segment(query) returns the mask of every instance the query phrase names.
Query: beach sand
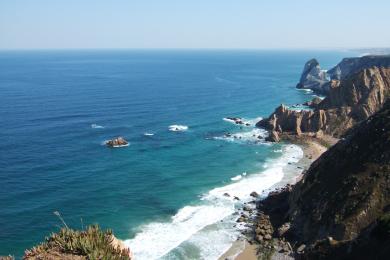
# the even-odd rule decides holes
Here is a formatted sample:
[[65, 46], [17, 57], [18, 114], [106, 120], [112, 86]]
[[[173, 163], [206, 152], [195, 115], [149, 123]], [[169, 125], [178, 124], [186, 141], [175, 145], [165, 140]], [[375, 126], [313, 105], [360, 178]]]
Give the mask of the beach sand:
[[[293, 185], [297, 182], [300, 181], [305, 171], [310, 167], [311, 163], [317, 159], [327, 150], [329, 146], [333, 145], [337, 140], [335, 139], [325, 139], [326, 141], [324, 143], [324, 139], [306, 138], [301, 138], [292, 142], [293, 143], [298, 144], [302, 149], [304, 154], [302, 159], [295, 166], [302, 168], [302, 173], [298, 175], [292, 177], [288, 177], [282, 181], [279, 185], [284, 187], [287, 183]], [[235, 241], [231, 247], [224, 254], [219, 257], [219, 260], [254, 260], [258, 259], [256, 254], [257, 250], [257, 244], [251, 244], [244, 239]]]

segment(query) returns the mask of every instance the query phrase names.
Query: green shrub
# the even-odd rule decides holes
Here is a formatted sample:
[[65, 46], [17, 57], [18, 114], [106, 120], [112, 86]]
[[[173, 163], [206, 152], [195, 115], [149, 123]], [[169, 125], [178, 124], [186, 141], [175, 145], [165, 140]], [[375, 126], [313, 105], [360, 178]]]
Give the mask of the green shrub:
[[111, 230], [102, 231], [98, 225], [92, 225], [81, 231], [71, 229], [66, 227], [61, 229], [58, 233], [51, 234], [51, 236], [46, 238], [46, 241], [31, 249], [26, 251], [24, 258], [26, 259], [39, 257], [41, 255], [54, 253], [68, 254], [82, 257], [83, 256], [87, 259], [130, 259], [129, 250], [116, 247], [112, 244], [114, 238]]

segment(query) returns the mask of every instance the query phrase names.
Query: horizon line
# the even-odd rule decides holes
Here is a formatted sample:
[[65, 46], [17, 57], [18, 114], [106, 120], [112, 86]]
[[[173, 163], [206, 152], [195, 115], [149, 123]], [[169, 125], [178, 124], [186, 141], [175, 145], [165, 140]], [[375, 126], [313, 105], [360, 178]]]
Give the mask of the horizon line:
[[95, 51], [104, 50], [152, 50], [150, 51], [157, 50], [193, 50], [195, 51], [200, 50], [214, 50], [212, 51], [221, 50], [221, 51], [228, 50], [253, 51], [282, 50], [288, 50], [297, 51], [310, 50], [308, 51], [317, 50], [338, 50], [342, 51], [355, 50], [383, 50], [390, 49], [390, 47], [290, 47], [281, 47], [247, 48], [234, 48], [236, 47], [228, 48], [201, 47], [197, 48], [177, 47], [164, 47], [160, 48], [148, 47], [141, 48], [135, 47], [100, 47], [96, 48], [82, 47], [74, 47], [59, 48], [50, 47], [46, 48], [0, 48], [0, 51], [67, 51], [88, 50]]

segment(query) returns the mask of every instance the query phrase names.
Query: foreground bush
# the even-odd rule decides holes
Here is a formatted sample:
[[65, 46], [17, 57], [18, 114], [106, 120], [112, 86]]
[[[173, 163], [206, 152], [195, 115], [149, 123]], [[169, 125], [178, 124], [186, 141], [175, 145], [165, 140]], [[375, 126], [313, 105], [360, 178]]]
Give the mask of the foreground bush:
[[81, 231], [71, 229], [66, 227], [61, 229], [58, 233], [54, 233], [39, 245], [25, 252], [24, 259], [118, 259], [123, 260], [131, 259], [129, 249], [124, 247], [122, 243], [114, 237], [111, 230], [102, 231], [98, 225], [92, 225]]

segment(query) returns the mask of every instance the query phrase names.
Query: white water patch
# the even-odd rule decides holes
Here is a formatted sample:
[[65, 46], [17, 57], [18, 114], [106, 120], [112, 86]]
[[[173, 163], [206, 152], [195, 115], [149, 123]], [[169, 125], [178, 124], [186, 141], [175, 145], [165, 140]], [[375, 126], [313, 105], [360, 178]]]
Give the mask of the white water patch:
[[313, 90], [309, 89], [301, 88], [302, 89], [298, 89], [298, 90], [308, 93], [313, 93]]
[[322, 100], [326, 98], [326, 96], [315, 94], [311, 95], [314, 97], [312, 98], [318, 98]]
[[262, 119], [262, 117], [252, 118], [253, 119], [241, 118], [237, 118], [237, 119], [241, 120], [242, 124], [237, 124], [236, 121], [230, 118], [226, 118], [226, 117], [222, 119], [225, 121], [231, 123], [235, 125], [246, 127], [244, 126], [253, 126]]
[[[303, 156], [303, 152], [300, 147], [294, 145], [282, 146], [283, 152], [280, 158], [269, 160], [268, 166], [265, 170], [259, 173], [249, 175], [242, 179], [228, 185], [221, 187], [215, 188], [203, 195], [197, 205], [193, 206], [186, 206], [179, 210], [177, 214], [171, 217], [171, 220], [167, 222], [153, 222], [140, 227], [141, 231], [132, 239], [126, 240], [125, 244], [129, 246], [137, 260], [150, 259], [173, 259], [172, 254], [176, 251], [180, 251], [181, 255], [185, 254], [184, 259], [192, 259], [191, 255], [195, 247], [201, 259], [215, 259], [224, 253], [237, 238], [239, 234], [237, 230], [235, 220], [236, 216], [233, 215], [237, 208], [242, 206], [242, 203], [252, 200], [250, 193], [254, 191], [265, 196], [275, 184], [281, 181], [284, 175], [283, 168], [289, 164], [299, 161]], [[235, 196], [241, 199], [238, 201], [234, 199]]]
[[91, 128], [96, 129], [102, 129], [105, 127], [97, 124], [91, 124]]
[[234, 124], [236, 124], [234, 120], [227, 118], [223, 118], [224, 121]]
[[154, 136], [154, 133], [145, 132], [144, 135], [145, 136]]
[[126, 147], [130, 146], [130, 142], [129, 142], [126, 144], [120, 145], [108, 146], [107, 143], [111, 140], [106, 140], [102, 142], [101, 145], [110, 147], [111, 148], [117, 148]]
[[243, 118], [243, 120], [253, 126], [257, 124], [255, 123], [257, 123], [263, 119], [262, 117], [258, 117], [250, 119]]
[[238, 175], [236, 176], [231, 178], [232, 181], [237, 181], [241, 179], [242, 179], [242, 175]]
[[214, 137], [214, 139], [218, 140], [222, 140], [230, 142], [252, 143], [256, 143], [263, 142], [264, 138], [268, 136], [268, 132], [266, 130], [258, 128], [255, 128], [249, 131], [244, 131], [236, 133], [226, 133], [226, 134], [222, 136]]
[[178, 131], [181, 132], [179, 131], [184, 131], [188, 130], [188, 126], [182, 125], [170, 125], [169, 127], [169, 131], [176, 131], [174, 132]]
[[215, 203], [211, 201], [198, 206], [187, 206], [179, 210], [177, 214], [171, 218], [171, 222], [163, 223], [151, 223], [143, 227], [142, 228], [142, 232], [136, 235], [134, 239], [126, 240], [125, 244], [130, 247], [136, 259], [142, 260], [157, 259], [162, 257], [205, 227], [212, 224], [233, 213], [234, 211], [234, 205], [223, 201]]

